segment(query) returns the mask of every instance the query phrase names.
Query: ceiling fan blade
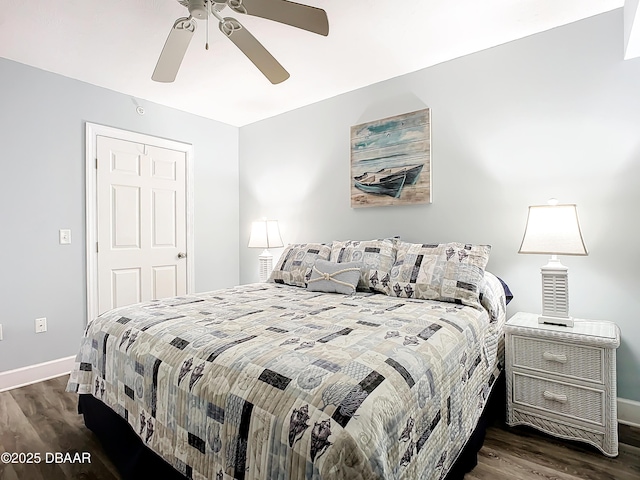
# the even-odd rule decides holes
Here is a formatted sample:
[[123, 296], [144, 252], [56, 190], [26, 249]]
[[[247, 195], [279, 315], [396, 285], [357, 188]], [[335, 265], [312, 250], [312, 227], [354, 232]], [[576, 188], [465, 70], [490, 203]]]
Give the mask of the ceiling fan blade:
[[232, 9], [237, 12], [256, 16], [292, 26], [322, 35], [327, 36], [329, 32], [328, 18], [326, 12], [322, 9], [285, 0], [229, 0], [227, 4]]
[[172, 28], [166, 41], [152, 76], [152, 80], [159, 82], [164, 82], [168, 83], [174, 81], [192, 37], [196, 29], [196, 21], [191, 17], [184, 17], [177, 20]]
[[282, 82], [289, 78], [289, 74], [282, 66], [265, 48], [253, 35], [236, 20], [232, 18], [225, 17], [219, 25], [220, 30], [238, 47], [273, 84], [277, 84]]

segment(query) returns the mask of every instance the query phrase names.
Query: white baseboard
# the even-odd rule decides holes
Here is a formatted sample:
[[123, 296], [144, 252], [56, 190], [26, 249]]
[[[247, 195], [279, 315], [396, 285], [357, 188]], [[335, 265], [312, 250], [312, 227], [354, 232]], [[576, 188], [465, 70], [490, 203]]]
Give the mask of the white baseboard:
[[635, 401], [621, 398], [617, 398], [617, 405], [618, 421], [623, 424], [631, 426], [640, 428], [640, 402]]
[[75, 356], [72, 356], [43, 363], [7, 371], [0, 372], [0, 392], [28, 385], [60, 376], [71, 373], [75, 360]]

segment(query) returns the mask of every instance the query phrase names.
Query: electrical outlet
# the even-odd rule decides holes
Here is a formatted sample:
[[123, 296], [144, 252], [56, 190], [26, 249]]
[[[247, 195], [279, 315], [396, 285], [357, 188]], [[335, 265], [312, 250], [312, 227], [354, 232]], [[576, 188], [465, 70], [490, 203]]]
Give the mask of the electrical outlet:
[[46, 332], [47, 330], [47, 320], [44, 316], [43, 318], [39, 318], [35, 320], [35, 332], [38, 333]]
[[64, 245], [65, 244], [71, 244], [71, 230], [69, 229], [60, 229], [59, 232], [59, 243]]

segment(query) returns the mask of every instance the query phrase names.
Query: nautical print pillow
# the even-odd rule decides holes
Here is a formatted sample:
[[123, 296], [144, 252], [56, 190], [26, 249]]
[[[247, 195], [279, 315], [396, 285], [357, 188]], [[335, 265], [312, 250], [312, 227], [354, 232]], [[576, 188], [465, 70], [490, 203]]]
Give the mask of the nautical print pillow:
[[509, 288], [497, 277], [486, 270], [483, 278], [479, 285], [479, 299], [482, 306], [486, 309], [489, 314], [491, 323], [498, 321], [506, 315], [506, 306], [509, 302], [512, 295], [506, 293]]
[[456, 243], [434, 244], [412, 244], [401, 241], [398, 245], [397, 257], [391, 272], [387, 294], [392, 296], [443, 301], [481, 308], [479, 297], [479, 289], [489, 257], [491, 246]]
[[396, 259], [396, 250], [397, 239], [377, 239], [379, 240], [361, 241], [336, 241], [332, 242], [331, 253], [331, 261], [339, 263], [350, 262], [361, 262], [362, 266], [361, 271], [361, 276], [357, 288], [360, 290], [377, 291], [385, 293], [388, 286], [390, 271]]
[[360, 278], [362, 264], [358, 262], [338, 263], [317, 259], [313, 268], [307, 286], [307, 290], [331, 293], [353, 294], [355, 291]]
[[302, 287], [306, 287], [307, 282], [311, 274], [311, 270], [317, 259], [328, 260], [331, 252], [331, 248], [325, 244], [313, 243], [305, 244], [291, 244], [287, 246], [277, 263], [270, 276], [269, 282]]

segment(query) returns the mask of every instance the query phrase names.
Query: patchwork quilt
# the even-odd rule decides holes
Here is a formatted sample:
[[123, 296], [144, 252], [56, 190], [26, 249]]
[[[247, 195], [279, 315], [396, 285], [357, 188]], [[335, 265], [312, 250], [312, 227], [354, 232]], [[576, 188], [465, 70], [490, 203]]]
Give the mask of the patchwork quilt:
[[347, 295], [313, 292], [303, 288], [274, 284], [251, 284], [223, 290], [127, 306], [103, 314], [88, 325], [66, 390], [95, 396], [123, 417], [150, 448], [189, 478], [277, 480], [314, 479], [440, 479], [446, 475], [475, 426], [502, 364], [500, 344], [505, 317], [503, 308], [492, 311], [449, 303], [393, 297], [369, 293]]

